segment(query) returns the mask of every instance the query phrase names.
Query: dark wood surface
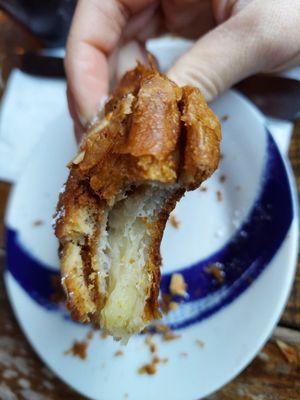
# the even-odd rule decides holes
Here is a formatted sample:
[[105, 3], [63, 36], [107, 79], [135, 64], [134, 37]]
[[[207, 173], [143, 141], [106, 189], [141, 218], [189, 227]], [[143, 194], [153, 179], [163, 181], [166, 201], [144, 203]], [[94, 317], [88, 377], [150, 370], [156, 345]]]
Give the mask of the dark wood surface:
[[[281, 323], [286, 326], [300, 331], [300, 260], [298, 256], [298, 263], [297, 272], [292, 292], [287, 306], [282, 318]], [[298, 203], [300, 198], [300, 118], [295, 125], [290, 148], [289, 152], [289, 156], [292, 166], [294, 173], [295, 178], [298, 191]]]

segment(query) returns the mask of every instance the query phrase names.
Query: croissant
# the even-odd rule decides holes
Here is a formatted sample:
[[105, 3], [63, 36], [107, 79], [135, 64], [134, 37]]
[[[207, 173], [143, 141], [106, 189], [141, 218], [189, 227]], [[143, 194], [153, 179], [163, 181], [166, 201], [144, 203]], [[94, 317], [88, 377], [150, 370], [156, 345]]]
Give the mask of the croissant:
[[160, 280], [160, 244], [168, 216], [185, 192], [196, 188], [215, 171], [219, 163], [221, 134], [220, 123], [197, 88], [186, 86], [181, 88], [157, 70], [139, 64], [135, 69], [127, 72], [105, 106], [104, 116], [87, 131], [77, 155], [69, 164], [70, 172], [64, 191], [60, 196], [57, 207], [55, 232], [60, 242], [61, 281], [67, 297], [67, 304], [73, 318], [82, 322], [92, 322], [116, 338], [125, 341], [133, 334], [139, 332], [152, 320], [160, 317], [158, 299]]

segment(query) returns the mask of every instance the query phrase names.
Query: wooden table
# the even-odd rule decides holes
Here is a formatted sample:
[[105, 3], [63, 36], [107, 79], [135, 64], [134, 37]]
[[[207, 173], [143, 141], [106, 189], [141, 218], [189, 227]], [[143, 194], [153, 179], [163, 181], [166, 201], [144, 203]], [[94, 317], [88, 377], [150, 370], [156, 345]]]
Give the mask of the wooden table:
[[[300, 400], [300, 262], [298, 262], [298, 270], [293, 289], [288, 303], [279, 325], [275, 330], [272, 337], [252, 363], [232, 382], [216, 393], [211, 396], [206, 400]], [[22, 333], [15, 319], [6, 294], [1, 273], [0, 289], [0, 399], [7, 400], [28, 399], [32, 400], [83, 399], [83, 397], [75, 393], [51, 373], [38, 358]], [[300, 119], [295, 127], [290, 150], [290, 156], [297, 182], [298, 191], [300, 195]], [[1, 223], [0, 244], [0, 269], [3, 270], [5, 255], [2, 220], [10, 187], [7, 183], [0, 182], [0, 219]], [[290, 346], [287, 350], [291, 352], [290, 356], [279, 348], [282, 342]]]

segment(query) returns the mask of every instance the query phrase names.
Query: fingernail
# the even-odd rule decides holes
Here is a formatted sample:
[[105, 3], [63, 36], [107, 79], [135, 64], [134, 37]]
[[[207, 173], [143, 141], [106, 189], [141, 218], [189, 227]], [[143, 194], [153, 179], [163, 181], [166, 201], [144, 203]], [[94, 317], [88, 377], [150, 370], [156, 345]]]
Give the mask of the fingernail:
[[80, 145], [84, 132], [84, 130], [83, 126], [78, 123], [79, 122], [74, 121], [73, 127], [74, 126], [75, 137], [78, 145]]
[[147, 57], [145, 57], [145, 52], [137, 41], [131, 41], [125, 44], [120, 50], [118, 57], [117, 74], [118, 79], [120, 79], [124, 74], [126, 72], [131, 69], [132, 69], [136, 66], [136, 62], [139, 61], [143, 63], [147, 60]]
[[97, 105], [94, 112], [87, 118], [79, 112], [77, 113], [78, 117], [78, 119], [83, 127], [87, 128], [88, 127], [99, 121], [99, 119], [103, 118], [104, 114], [105, 105], [109, 97], [109, 96], [104, 95], [106, 96], [102, 96]]
[[79, 119], [80, 124], [84, 127], [88, 124], [88, 120], [81, 114], [77, 111], [78, 121]]

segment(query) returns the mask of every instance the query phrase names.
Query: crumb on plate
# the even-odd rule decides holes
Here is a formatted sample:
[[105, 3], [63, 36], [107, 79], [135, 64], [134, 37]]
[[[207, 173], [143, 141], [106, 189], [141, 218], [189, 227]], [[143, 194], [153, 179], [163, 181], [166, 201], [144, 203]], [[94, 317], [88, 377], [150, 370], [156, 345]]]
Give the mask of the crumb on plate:
[[89, 341], [93, 339], [94, 334], [93, 330], [91, 330], [87, 333], [86, 338], [88, 341]]
[[223, 264], [216, 262], [206, 267], [205, 270], [207, 273], [211, 274], [216, 281], [220, 284], [222, 284], [224, 281], [225, 277], [225, 273], [223, 269]]
[[198, 347], [202, 348], [206, 345], [205, 344], [202, 340], [198, 339], [196, 339], [196, 343]]
[[85, 341], [79, 341], [75, 340], [73, 344], [64, 354], [68, 355], [69, 354], [70, 354], [83, 360], [85, 360], [87, 357], [87, 353], [88, 343]]
[[176, 216], [172, 214], [173, 215], [170, 215], [169, 221], [172, 227], [176, 229], [178, 229], [180, 225], [180, 222]]
[[169, 361], [168, 358], [161, 358], [156, 355], [154, 355], [150, 363], [146, 364], [145, 364], [138, 369], [138, 373], [141, 375], [145, 374], [150, 375], [154, 375], [157, 371], [157, 365], [160, 364], [165, 364]]
[[32, 224], [35, 228], [36, 227], [40, 226], [44, 224], [44, 221], [40, 219], [38, 219], [32, 222], [34, 223]]
[[223, 198], [222, 194], [220, 190], [217, 190], [216, 194], [217, 200], [217, 201], [221, 202], [223, 199]]
[[229, 119], [229, 115], [227, 114], [223, 115], [221, 118], [221, 122], [225, 122]]
[[156, 353], [157, 351], [157, 346], [155, 342], [153, 341], [153, 337], [150, 333], [150, 335], [146, 336], [145, 341], [145, 343], [148, 347], [150, 352], [152, 353]]
[[108, 332], [104, 331], [102, 331], [100, 335], [100, 336], [102, 339], [106, 339], [109, 335]]
[[169, 325], [168, 327], [167, 325], [160, 323], [158, 323], [154, 325], [154, 329], [156, 333], [164, 333], [170, 331]]
[[171, 331], [167, 331], [169, 332], [165, 332], [162, 336], [162, 340], [165, 341], [171, 341], [176, 340], [182, 337], [181, 336], [180, 334], [176, 334]]
[[175, 296], [187, 297], [187, 287], [186, 283], [182, 274], [178, 273], [173, 273], [171, 277], [171, 280], [169, 288], [171, 294]]
[[220, 183], [224, 183], [226, 181], [226, 177], [223, 173], [219, 178]]
[[147, 374], [148, 375], [154, 375], [157, 371], [156, 364], [154, 363], [149, 363], [151, 364], [146, 364], [142, 366], [138, 369], [138, 373], [141, 375]]
[[161, 309], [164, 314], [168, 314], [170, 311], [170, 304], [172, 300], [172, 296], [170, 294], [164, 293], [163, 293], [160, 300], [160, 305]]

